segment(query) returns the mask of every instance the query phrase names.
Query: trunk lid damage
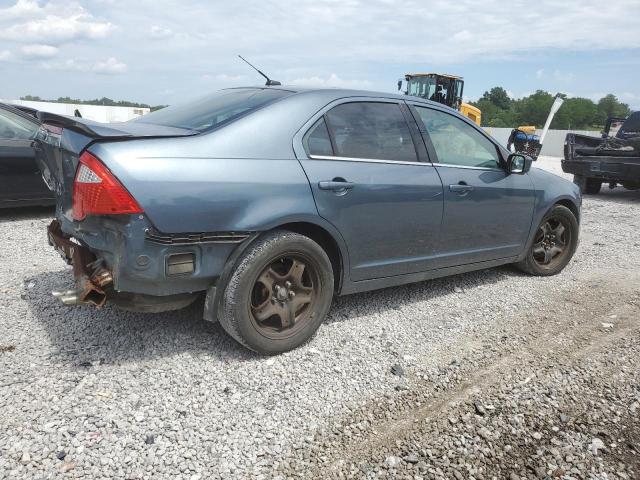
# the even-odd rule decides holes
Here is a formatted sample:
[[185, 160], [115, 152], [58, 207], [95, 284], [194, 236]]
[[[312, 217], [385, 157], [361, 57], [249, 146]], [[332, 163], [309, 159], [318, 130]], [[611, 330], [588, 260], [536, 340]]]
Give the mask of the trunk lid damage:
[[169, 127], [133, 121], [108, 124], [104, 124], [85, 119], [64, 116], [43, 112], [37, 112], [42, 125], [36, 138], [36, 159], [44, 180], [48, 187], [56, 194], [58, 211], [70, 219], [71, 215], [73, 184], [80, 154], [92, 144], [97, 142], [120, 141], [149, 138], [179, 137], [197, 135], [197, 131], [180, 128]]
[[75, 221], [72, 214], [74, 181], [81, 154], [95, 142], [125, 141], [135, 139], [190, 136], [199, 133], [191, 130], [134, 122], [103, 124], [84, 119], [39, 112], [38, 116], [42, 124], [35, 141], [36, 159], [46, 185], [56, 194], [56, 217], [48, 227], [48, 241], [61, 255], [68, 264], [72, 265], [76, 284], [76, 290], [52, 292], [66, 305], [91, 304], [100, 307], [106, 302], [108, 293], [113, 293], [114, 280], [113, 274], [100, 254], [86, 246], [77, 232], [83, 232], [82, 222]]

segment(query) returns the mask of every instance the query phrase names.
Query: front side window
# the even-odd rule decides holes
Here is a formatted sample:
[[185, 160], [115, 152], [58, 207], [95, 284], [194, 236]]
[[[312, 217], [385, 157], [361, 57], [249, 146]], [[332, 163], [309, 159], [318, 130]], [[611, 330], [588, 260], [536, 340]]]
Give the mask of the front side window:
[[0, 139], [7, 140], [29, 140], [34, 138], [38, 130], [38, 125], [34, 122], [27, 120], [19, 115], [4, 109], [0, 109]]
[[455, 116], [433, 109], [415, 106], [434, 146], [439, 163], [472, 167], [501, 168], [497, 150], [494, 144], [474, 128]]
[[394, 103], [360, 102], [340, 104], [326, 113], [328, 126], [333, 136], [336, 150], [335, 155], [343, 157], [417, 162], [417, 155], [407, 123], [398, 104]]

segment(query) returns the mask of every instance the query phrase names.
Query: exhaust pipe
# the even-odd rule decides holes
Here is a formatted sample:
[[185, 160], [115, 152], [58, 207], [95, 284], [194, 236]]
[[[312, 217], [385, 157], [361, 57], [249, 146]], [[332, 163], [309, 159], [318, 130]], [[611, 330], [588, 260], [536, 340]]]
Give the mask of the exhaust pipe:
[[62, 303], [66, 305], [75, 305], [79, 304], [79, 294], [78, 290], [69, 290], [67, 291], [53, 291], [52, 294], [55, 297], [61, 300]]
[[101, 307], [106, 301], [106, 295], [101, 291], [97, 289], [88, 281], [84, 289], [80, 288], [75, 290], [59, 291], [53, 291], [52, 295], [60, 300], [65, 305], [73, 306], [74, 305], [94, 305], [97, 307]]
[[112, 272], [102, 267], [103, 260], [98, 258], [89, 250], [65, 237], [57, 220], [53, 220], [48, 228], [48, 234], [49, 242], [56, 247], [66, 261], [73, 266], [74, 276], [78, 287], [76, 290], [58, 291], [52, 292], [53, 296], [60, 299], [64, 305], [73, 305], [92, 304], [99, 308], [103, 306], [106, 301], [106, 295], [104, 289], [113, 283]]

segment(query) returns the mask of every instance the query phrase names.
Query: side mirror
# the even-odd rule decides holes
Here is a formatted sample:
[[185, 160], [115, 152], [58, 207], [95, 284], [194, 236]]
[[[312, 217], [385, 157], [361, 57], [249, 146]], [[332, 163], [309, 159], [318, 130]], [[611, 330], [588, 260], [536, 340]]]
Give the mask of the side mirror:
[[533, 159], [531, 157], [524, 155], [520, 153], [511, 153], [507, 159], [507, 172], [510, 174], [523, 174], [527, 173], [530, 169], [532, 164]]
[[398, 79], [397, 84], [397, 88], [399, 92], [402, 88], [403, 81], [402, 79]]

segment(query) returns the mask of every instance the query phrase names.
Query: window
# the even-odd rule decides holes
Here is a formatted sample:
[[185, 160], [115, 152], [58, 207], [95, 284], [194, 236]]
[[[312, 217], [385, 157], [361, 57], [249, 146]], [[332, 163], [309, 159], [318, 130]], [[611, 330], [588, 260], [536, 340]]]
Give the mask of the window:
[[332, 156], [334, 155], [328, 130], [324, 118], [320, 118], [305, 136], [305, 146], [309, 155], [328, 156]]
[[500, 168], [498, 153], [494, 144], [473, 127], [452, 115], [433, 109], [421, 107], [416, 107], [436, 151], [438, 163], [473, 167]]
[[0, 139], [21, 140], [28, 140], [34, 138], [39, 128], [36, 123], [28, 120], [19, 115], [4, 109], [0, 109]]
[[407, 123], [398, 104], [392, 103], [354, 102], [339, 105], [327, 112], [326, 117], [335, 142], [336, 156], [356, 158], [404, 161], [417, 161], [417, 155]]
[[258, 109], [293, 93], [285, 90], [263, 88], [265, 89], [235, 89], [223, 90], [188, 103], [167, 107], [137, 118], [131, 121], [195, 130], [201, 132], [229, 123], [243, 115]]

